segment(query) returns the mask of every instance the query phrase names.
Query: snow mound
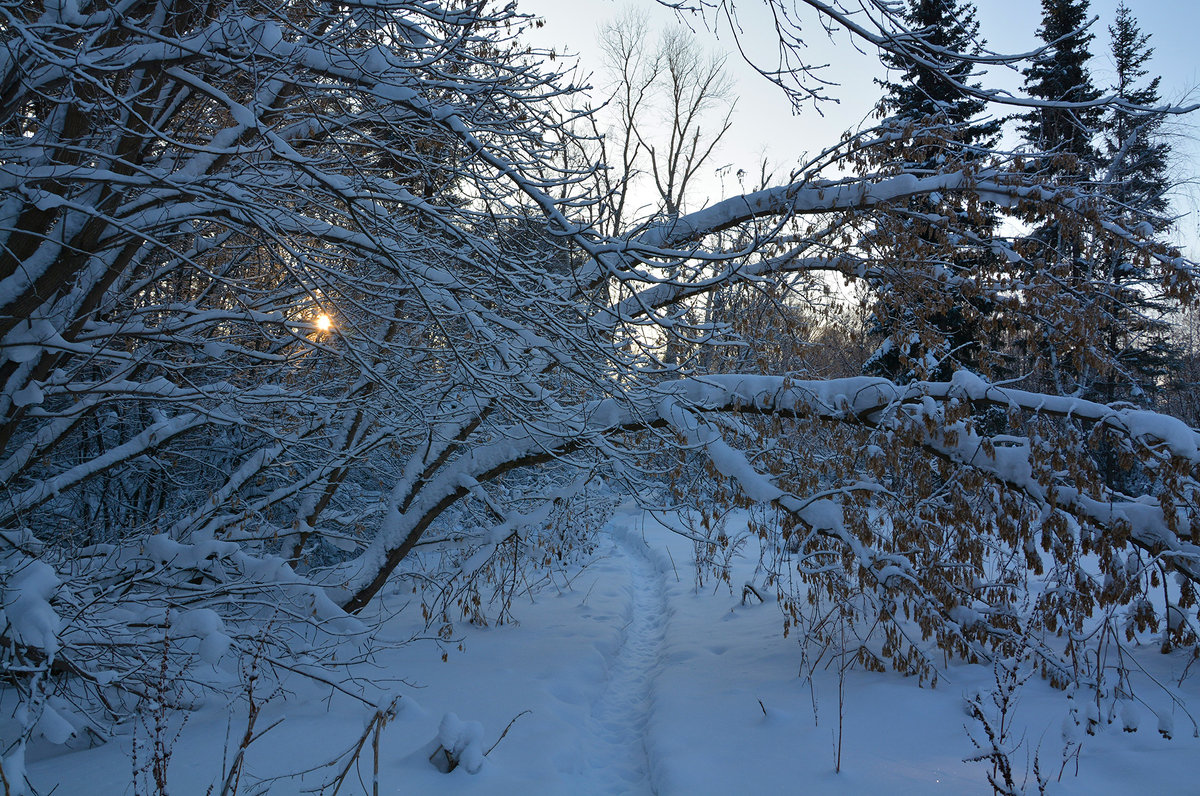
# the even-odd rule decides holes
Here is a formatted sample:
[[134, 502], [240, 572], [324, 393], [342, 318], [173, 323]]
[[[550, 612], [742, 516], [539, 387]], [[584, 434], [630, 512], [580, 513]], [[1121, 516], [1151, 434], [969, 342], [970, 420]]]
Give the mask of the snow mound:
[[437, 748], [429, 760], [446, 774], [461, 766], [470, 774], [477, 774], [482, 767], [485, 756], [483, 748], [483, 725], [476, 721], [462, 721], [454, 712], [447, 712], [441, 722], [437, 738]]

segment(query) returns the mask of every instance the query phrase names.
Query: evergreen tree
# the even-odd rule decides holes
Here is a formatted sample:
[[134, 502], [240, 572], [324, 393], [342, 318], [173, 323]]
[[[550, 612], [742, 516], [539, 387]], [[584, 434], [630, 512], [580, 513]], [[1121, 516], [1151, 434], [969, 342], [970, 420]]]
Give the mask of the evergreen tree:
[[[1094, 35], [1085, 29], [1089, 15], [1089, 0], [1042, 0], [1043, 18], [1037, 33], [1046, 47], [1024, 71], [1026, 92], [1044, 104], [1023, 117], [1022, 130], [1033, 158], [1028, 167], [1063, 190], [1083, 197], [1092, 190], [1091, 180], [1097, 169], [1098, 154], [1094, 143], [1101, 129], [1102, 111], [1092, 103], [1101, 97], [1092, 81], [1088, 67]], [[1034, 232], [1026, 239], [1025, 260], [1033, 265], [1030, 276], [1037, 289], [1053, 283], [1070, 285], [1070, 313], [1078, 326], [1067, 339], [1055, 340], [1054, 330], [1046, 329], [1018, 342], [1018, 347], [1033, 359], [1022, 366], [1055, 392], [1082, 393], [1110, 363], [1101, 361], [1103, 352], [1092, 341], [1105, 327], [1099, 319], [1113, 295], [1100, 280], [1102, 268], [1089, 248], [1089, 231], [1080, 220], [1046, 215], [1035, 209], [1026, 209], [1022, 218], [1034, 225]]]
[[1113, 107], [1105, 121], [1105, 149], [1109, 164], [1108, 182], [1110, 194], [1127, 215], [1149, 223], [1157, 233], [1163, 231], [1170, 223], [1166, 193], [1171, 184], [1167, 173], [1170, 145], [1158, 135], [1164, 118], [1162, 113], [1150, 110], [1160, 104], [1159, 86], [1161, 78], [1156, 76], [1144, 85], [1137, 85], [1149, 72], [1144, 68], [1154, 51], [1149, 45], [1149, 35], [1142, 33], [1129, 8], [1122, 2], [1117, 9], [1115, 23], [1110, 27], [1111, 53], [1116, 75], [1113, 91], [1119, 99], [1140, 109], [1119, 105]]
[[[950, 123], [963, 125], [962, 140], [972, 144], [992, 143], [1000, 128], [996, 120], [964, 125], [982, 113], [986, 106], [985, 101], [963, 91], [959, 86], [979, 87], [973, 80], [974, 65], [968, 60], [948, 58], [945, 63], [933, 64], [925, 59], [908, 58], [888, 53], [883, 59], [886, 66], [901, 73], [899, 81], [878, 81], [888, 92], [879, 105], [885, 113], [908, 118], [939, 117]], [[926, 43], [942, 52], [972, 54], [980, 51], [974, 4], [951, 0], [912, 0], [903, 17]]]
[[[1032, 97], [1052, 103], [1088, 103], [1099, 99], [1100, 93], [1093, 85], [1087, 65], [1091, 55], [1089, 47], [1094, 38], [1093, 34], [1081, 30], [1087, 21], [1089, 0], [1042, 0], [1044, 20], [1037, 34], [1048, 46], [1024, 72], [1026, 90]], [[1092, 141], [1100, 121], [1100, 110], [1095, 107], [1056, 107], [1051, 105], [1040, 107], [1024, 117], [1026, 138], [1038, 151], [1074, 156], [1076, 163], [1072, 168], [1054, 167], [1056, 172], [1066, 171], [1084, 175], [1095, 156]]]
[[[982, 148], [994, 145], [1001, 125], [997, 119], [978, 120], [987, 103], [962, 88], [976, 86], [973, 62], [951, 54], [974, 54], [980, 51], [974, 4], [957, 0], [909, 0], [905, 21], [924, 43], [942, 55], [936, 63], [930, 60], [928, 49], [918, 58], [892, 53], [883, 56], [884, 65], [900, 73], [898, 79], [877, 81], [887, 92], [878, 105], [881, 113], [894, 117], [891, 124], [901, 132], [885, 156], [892, 164], [934, 173], [951, 157], [966, 165], [980, 159]], [[904, 300], [876, 305], [878, 320], [874, 331], [890, 338], [866, 364], [866, 372], [904, 381], [917, 377], [947, 378], [960, 366], [976, 367], [981, 315], [991, 310], [986, 301], [965, 304], [940, 295], [924, 297], [919, 306]], [[893, 230], [892, 260], [926, 256], [943, 245], [935, 219], [950, 214], [982, 242], [988, 238], [997, 221], [993, 208], [967, 203], [962, 196], [912, 197], [909, 201], [903, 230]], [[989, 256], [985, 248], [963, 247], [948, 265], [953, 269]]]
[[[1114, 24], [1108, 28], [1111, 39], [1110, 51], [1115, 71], [1113, 94], [1124, 103], [1113, 107], [1104, 118], [1104, 174], [1098, 175], [1107, 201], [1112, 203], [1114, 215], [1122, 220], [1123, 226], [1146, 238], [1167, 230], [1171, 222], [1166, 191], [1171, 187], [1167, 169], [1171, 146], [1158, 134], [1164, 119], [1162, 113], [1151, 110], [1160, 104], [1159, 76], [1143, 82], [1149, 73], [1145, 67], [1153, 53], [1148, 34], [1143, 33], [1129, 8], [1123, 3], [1118, 7]], [[1105, 346], [1125, 374], [1112, 374], [1093, 387], [1099, 398], [1136, 397], [1139, 392], [1151, 391], [1180, 358], [1178, 350], [1170, 343], [1170, 325], [1162, 318], [1168, 308], [1160, 301], [1152, 300], [1147, 285], [1153, 276], [1146, 263], [1133, 256], [1129, 246], [1111, 245], [1104, 255], [1107, 276], [1117, 289]], [[1121, 396], [1121, 375], [1132, 384], [1131, 395]]]

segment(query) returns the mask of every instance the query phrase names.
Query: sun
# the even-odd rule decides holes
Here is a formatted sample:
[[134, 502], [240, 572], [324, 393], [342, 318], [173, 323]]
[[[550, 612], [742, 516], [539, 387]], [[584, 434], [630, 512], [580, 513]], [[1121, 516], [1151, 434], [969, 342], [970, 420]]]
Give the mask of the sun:
[[333, 326], [333, 322], [329, 315], [325, 314], [321, 314], [316, 317], [315, 322], [317, 329], [321, 332], [327, 332], [331, 330]]

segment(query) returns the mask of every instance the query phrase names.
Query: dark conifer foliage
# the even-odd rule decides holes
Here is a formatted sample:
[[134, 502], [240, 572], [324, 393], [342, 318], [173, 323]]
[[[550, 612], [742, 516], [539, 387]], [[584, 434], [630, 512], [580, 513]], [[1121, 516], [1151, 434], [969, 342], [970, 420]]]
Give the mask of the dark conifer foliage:
[[[945, 162], [949, 151], [964, 164], [978, 163], [999, 137], [1000, 120], [982, 117], [988, 104], [961, 87], [979, 88], [973, 62], [951, 54], [977, 54], [982, 50], [974, 4], [957, 0], [910, 0], [903, 19], [927, 46], [941, 55], [936, 63], [891, 52], [882, 58], [885, 65], [899, 73], [898, 78], [877, 81], [887, 92], [878, 105], [881, 113], [893, 116], [898, 138], [893, 149], [896, 166], [934, 174]], [[878, 320], [874, 331], [890, 338], [867, 363], [866, 372], [904, 381], [931, 375], [944, 380], [961, 366], [978, 366], [978, 343], [983, 315], [996, 309], [990, 300], [961, 300], [961, 296], [925, 313], [884, 300], [875, 308]], [[944, 195], [937, 197], [917, 196], [908, 201], [909, 218], [903, 222], [918, 241], [936, 246], [938, 236], [935, 219], [949, 212], [982, 244], [996, 224], [996, 214], [987, 204], [969, 207], [963, 196]], [[984, 248], [964, 245], [950, 268], [990, 257]], [[916, 124], [933, 126], [944, 131], [932, 142], [915, 140]]]
[[[1111, 92], [1125, 104], [1113, 106], [1104, 116], [1100, 183], [1113, 212], [1144, 237], [1152, 238], [1166, 231], [1172, 224], [1167, 193], [1172, 185], [1168, 170], [1171, 147], [1161, 134], [1165, 115], [1160, 109], [1159, 76], [1149, 77], [1147, 66], [1154, 51], [1128, 6], [1121, 4], [1109, 29], [1111, 57], [1115, 73]], [[1141, 394], [1153, 394], [1180, 361], [1181, 353], [1171, 339], [1171, 325], [1163, 317], [1171, 306], [1148, 298], [1147, 284], [1153, 281], [1153, 271], [1126, 246], [1114, 246], [1104, 253], [1105, 273], [1118, 288], [1120, 300], [1105, 342], [1115, 359], [1123, 365], [1130, 388], [1122, 390], [1120, 378], [1103, 378], [1093, 391], [1097, 396], [1110, 401], [1118, 397], [1139, 398]]]
[[1024, 132], [1028, 141], [1043, 152], [1073, 156], [1077, 162], [1073, 168], [1058, 169], [1082, 174], [1095, 155], [1092, 141], [1101, 119], [1098, 106], [1068, 107], [1075, 104], [1095, 102], [1101, 96], [1092, 81], [1088, 65], [1094, 34], [1083, 29], [1089, 20], [1089, 0], [1043, 0], [1043, 21], [1037, 35], [1049, 46], [1024, 72], [1026, 90], [1033, 97], [1043, 100], [1047, 103], [1025, 116]]
[[1124, 106], [1113, 106], [1105, 120], [1104, 151], [1109, 162], [1107, 179], [1113, 200], [1130, 212], [1144, 216], [1158, 233], [1170, 225], [1166, 193], [1171, 185], [1168, 169], [1171, 148], [1160, 132], [1166, 115], [1154, 110], [1162, 101], [1159, 89], [1161, 78], [1157, 76], [1145, 81], [1149, 73], [1146, 66], [1155, 50], [1149, 46], [1150, 36], [1142, 32], [1129, 7], [1123, 3], [1117, 9], [1115, 23], [1108, 28], [1111, 38], [1111, 56], [1115, 71], [1114, 94], [1124, 102], [1144, 109], [1139, 110]]
[[[978, 88], [974, 64], [966, 60], [947, 57], [940, 68], [895, 54], [886, 54], [883, 59], [885, 65], [901, 74], [898, 79], [879, 82], [888, 92], [879, 105], [888, 114], [911, 118], [939, 116], [950, 122], [959, 123], [971, 121], [982, 114], [986, 106], [984, 100], [961, 91], [959, 84]], [[973, 4], [952, 0], [912, 0], [904, 18], [929, 46], [948, 53], [979, 53], [979, 29]], [[969, 124], [962, 138], [968, 143], [991, 143], [999, 130], [999, 123], [994, 120]]]

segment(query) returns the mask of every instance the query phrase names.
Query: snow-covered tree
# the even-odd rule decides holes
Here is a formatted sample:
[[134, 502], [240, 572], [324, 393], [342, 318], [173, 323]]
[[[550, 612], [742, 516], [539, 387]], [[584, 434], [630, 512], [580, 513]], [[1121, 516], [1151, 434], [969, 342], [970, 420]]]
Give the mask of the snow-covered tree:
[[[966, 143], [986, 146], [993, 142], [1000, 126], [993, 120], [980, 122], [978, 118], [988, 105], [978, 94], [980, 88], [975, 64], [955, 54], [979, 54], [982, 50], [974, 5], [956, 0], [910, 0], [903, 17], [912, 30], [919, 34], [927, 47], [943, 54], [944, 62], [932, 63], [900, 54], [886, 53], [882, 56], [883, 64], [899, 73], [897, 78], [880, 82], [888, 92], [880, 104], [888, 114], [915, 119], [940, 116], [952, 124], [961, 126], [963, 131], [959, 135]], [[959, 86], [970, 87], [976, 93], [970, 93]]]
[[[0, 116], [4, 192], [0, 282], [0, 427], [5, 557], [5, 670], [24, 668], [31, 699], [39, 670], [65, 678], [116, 719], [158, 679], [164, 637], [186, 651], [191, 637], [233, 640], [244, 650], [269, 619], [320, 623], [325, 640], [356, 628], [329, 593], [297, 574], [347, 558], [399, 515], [437, 516], [420, 491], [460, 445], [538, 419], [527, 404], [553, 405], [556, 389], [573, 395], [607, 387], [608, 369], [585, 332], [588, 303], [558, 290], [556, 247], [531, 248], [525, 229], [572, 228], [546, 191], [579, 176], [554, 172], [554, 125], [546, 116], [566, 91], [515, 48], [512, 11], [474, 3], [452, 9], [407, 2], [201, 5], [164, 3], [0, 4], [4, 95]], [[281, 632], [269, 637], [285, 649], [295, 637]], [[16, 614], [43, 615], [32, 629]]]
[[[1124, 104], [1113, 107], [1105, 117], [1099, 176], [1114, 212], [1123, 215], [1126, 224], [1149, 238], [1165, 233], [1172, 223], [1167, 193], [1173, 186], [1168, 171], [1171, 147], [1161, 132], [1167, 115], [1156, 110], [1161, 104], [1158, 76], [1142, 83], [1149, 73], [1145, 67], [1153, 53], [1148, 34], [1142, 33], [1130, 9], [1123, 2], [1117, 9], [1114, 22], [1109, 28], [1111, 58], [1116, 72], [1111, 91]], [[1105, 253], [1104, 269], [1109, 279], [1120, 286], [1119, 307], [1113, 310], [1114, 319], [1107, 333], [1107, 345], [1122, 370], [1098, 381], [1093, 390], [1109, 402], [1122, 393], [1139, 400], [1144, 393], [1155, 392], [1159, 382], [1178, 363], [1179, 354], [1171, 342], [1171, 323], [1165, 318], [1172, 307], [1154, 299], [1156, 291], [1143, 285], [1151, 276], [1137, 257], [1129, 258], [1123, 245]]]
[[[1137, 604], [1153, 570], [1178, 573], [1170, 598], [1185, 611], [1200, 571], [1196, 489], [1200, 435], [1175, 418], [992, 382], [964, 368], [944, 380], [802, 379], [782, 371], [777, 340], [742, 336], [720, 317], [687, 330], [707, 369], [682, 379], [659, 342], [688, 302], [754, 287], [780, 302], [796, 276], [831, 272], [895, 291], [928, 282], [972, 298], [1018, 301], [1022, 318], [1056, 340], [1073, 338], [1069, 284], [1020, 276], [1031, 264], [1018, 240], [980, 233], [955, 212], [925, 220], [938, 228], [902, 263], [879, 256], [896, 248], [880, 236], [921, 197], [956, 195], [1074, 224], [1144, 260], [1169, 294], [1190, 298], [1195, 266], [1114, 214], [1006, 155], [949, 154], [932, 169], [893, 160], [894, 128], [851, 133], [780, 182], [629, 229], [599, 230], [591, 224], [593, 166], [569, 168], [574, 90], [517, 40], [515, 10], [480, 1], [441, 5], [413, 0], [183, 4], [165, 0], [36, 3], [0, 1], [0, 180], [0, 434], [3, 667], [31, 707], [25, 732], [34, 733], [48, 690], [70, 695], [98, 729], [122, 717], [192, 655], [211, 663], [231, 650], [312, 673], [328, 646], [363, 629], [358, 615], [428, 549], [468, 547], [472, 555], [447, 559], [448, 579], [480, 561], [520, 552], [559, 512], [599, 474], [639, 489], [656, 481], [667, 458], [702, 457], [731, 499], [778, 513], [763, 534], [803, 556], [802, 576], [874, 611], [887, 649], [863, 646], [862, 658], [930, 675], [926, 637], [952, 653], [981, 657], [1025, 637], [1030, 614], [1047, 634], [1082, 623], [1092, 608]], [[948, 58], [883, 0], [871, 0], [864, 18], [838, 3], [802, 3], [810, 14], [894, 55], [937, 66]], [[1095, 551], [1103, 572], [1019, 607], [1010, 586], [1045, 561], [1064, 570]], [[1100, 439], [1148, 473], [1141, 494], [1117, 493], [1100, 477], [1086, 450]], [[1015, 266], [945, 268], [963, 248], [984, 248]], [[800, 63], [772, 76], [802, 96], [821, 92]], [[1063, 652], [1048, 639], [1038, 649], [1048, 673], [1063, 677]], [[776, 16], [788, 58], [803, 57], [796, 29]], [[913, 136], [953, 139], [956, 124], [946, 121]], [[949, 75], [949, 81], [980, 100], [999, 97]], [[996, 428], [977, 421], [988, 407], [1001, 415]], [[1170, 627], [1183, 640], [1191, 620]]]
[[1148, 220], [1158, 232], [1166, 229], [1170, 222], [1167, 193], [1171, 186], [1168, 170], [1170, 146], [1160, 132], [1167, 115], [1156, 111], [1163, 103], [1158, 89], [1162, 78], [1156, 76], [1142, 84], [1148, 73], [1146, 65], [1155, 51], [1149, 44], [1150, 36], [1142, 31], [1128, 6], [1123, 3], [1118, 6], [1114, 23], [1109, 26], [1111, 57], [1115, 71], [1113, 93], [1123, 104], [1112, 107], [1104, 124], [1105, 134], [1104, 150], [1113, 173], [1109, 178], [1114, 201], [1136, 213], [1159, 215]]
[[[1101, 92], [1094, 87], [1089, 73], [1091, 34], [1085, 0], [1046, 0], [1040, 34], [1047, 48], [1025, 72], [1027, 90], [1047, 105], [1026, 115], [1023, 128], [1029, 149], [1028, 168], [1049, 174], [1062, 191], [1074, 191], [1080, 204], [1092, 204], [1097, 217], [1121, 216], [1123, 226], [1138, 236], [1153, 238], [1169, 226], [1164, 195], [1168, 187], [1164, 171], [1168, 148], [1157, 132], [1165, 116], [1154, 81], [1139, 86], [1150, 51], [1127, 7], [1119, 6], [1116, 21], [1110, 29], [1116, 77], [1107, 111], [1100, 108]], [[1073, 224], [1059, 216], [1027, 210], [1022, 217], [1036, 226], [1022, 251], [1036, 265], [1038, 278], [1069, 284], [1071, 313], [1077, 320], [1073, 342], [1057, 343], [1040, 333], [1020, 339], [1026, 368], [1039, 370], [1054, 389], [1110, 401], [1123, 397], [1141, 402], [1154, 390], [1171, 355], [1164, 315], [1176, 307], [1173, 294], [1158, 281], [1152, 266], [1127, 253], [1122, 242], [1093, 234], [1093, 224]]]
[[1052, 155], [1073, 158], [1073, 162], [1056, 165], [1054, 169], [1086, 175], [1094, 158], [1093, 139], [1099, 127], [1100, 109], [1095, 103], [1102, 96], [1093, 84], [1089, 71], [1090, 47], [1095, 35], [1087, 31], [1089, 0], [1042, 0], [1043, 18], [1037, 34], [1047, 46], [1024, 71], [1026, 89], [1031, 96], [1044, 101], [1044, 105], [1030, 112], [1025, 118], [1025, 135], [1036, 150]]

